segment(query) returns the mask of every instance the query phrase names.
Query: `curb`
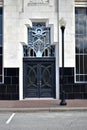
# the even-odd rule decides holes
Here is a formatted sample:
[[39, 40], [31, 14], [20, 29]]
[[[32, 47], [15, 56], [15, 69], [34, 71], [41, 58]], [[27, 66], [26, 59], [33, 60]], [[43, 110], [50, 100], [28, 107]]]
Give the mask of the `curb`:
[[39, 112], [37, 113], [42, 112], [74, 112], [72, 111], [76, 112], [74, 111], [79, 112], [87, 112], [87, 107], [70, 107], [66, 108], [60, 107], [61, 108], [56, 108], [50, 107], [52, 108], [4, 108], [0, 109], [0, 113], [6, 113], [10, 112], [21, 113], [30, 113]]

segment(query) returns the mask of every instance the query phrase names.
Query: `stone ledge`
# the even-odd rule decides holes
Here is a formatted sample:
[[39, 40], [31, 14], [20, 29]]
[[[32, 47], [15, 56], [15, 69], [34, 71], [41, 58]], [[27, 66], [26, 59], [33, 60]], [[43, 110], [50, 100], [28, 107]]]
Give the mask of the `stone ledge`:
[[87, 0], [75, 0], [75, 2], [87, 2]]
[[32, 113], [45, 112], [76, 112], [74, 111], [79, 112], [87, 112], [87, 107], [67, 107], [69, 108], [65, 107], [61, 107], [57, 108], [53, 107], [50, 107], [46, 108], [5, 108], [1, 109], [0, 107], [0, 113], [4, 112], [5, 113], [11, 112], [20, 113]]

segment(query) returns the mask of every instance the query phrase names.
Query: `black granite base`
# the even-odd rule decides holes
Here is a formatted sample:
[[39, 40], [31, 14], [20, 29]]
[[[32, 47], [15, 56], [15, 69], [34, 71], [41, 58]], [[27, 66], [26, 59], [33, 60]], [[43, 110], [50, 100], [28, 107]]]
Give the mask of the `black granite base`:
[[0, 100], [19, 100], [19, 68], [5, 68], [4, 71], [4, 84], [0, 84]]
[[[87, 83], [81, 84], [83, 83], [75, 83], [74, 80], [74, 68], [64, 68], [64, 86], [62, 86], [62, 77], [61, 72], [62, 68], [60, 68], [60, 100], [62, 97], [62, 91], [66, 92], [65, 93], [65, 98], [68, 99], [87, 99]], [[4, 84], [0, 84], [0, 100], [19, 100], [19, 68], [5, 68], [4, 71]]]
[[87, 83], [82, 83], [84, 84], [80, 83], [75, 83], [74, 80], [74, 68], [64, 68], [64, 86], [62, 86], [62, 72], [61, 74], [62, 68], [60, 68], [60, 100], [62, 97], [62, 91], [66, 92], [65, 93], [65, 98], [68, 99], [87, 99]]

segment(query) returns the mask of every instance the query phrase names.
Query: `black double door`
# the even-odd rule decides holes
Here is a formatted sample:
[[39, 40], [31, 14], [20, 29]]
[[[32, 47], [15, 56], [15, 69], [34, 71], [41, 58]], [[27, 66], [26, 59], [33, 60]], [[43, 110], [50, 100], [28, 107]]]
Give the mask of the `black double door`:
[[49, 97], [53, 97], [54, 99], [55, 95], [55, 59], [53, 58], [49, 58], [51, 59], [46, 58], [42, 59], [43, 58], [33, 59], [34, 58], [30, 59], [26, 59], [25, 57], [24, 62], [24, 87], [23, 91], [24, 95], [24, 98], [34, 98]]

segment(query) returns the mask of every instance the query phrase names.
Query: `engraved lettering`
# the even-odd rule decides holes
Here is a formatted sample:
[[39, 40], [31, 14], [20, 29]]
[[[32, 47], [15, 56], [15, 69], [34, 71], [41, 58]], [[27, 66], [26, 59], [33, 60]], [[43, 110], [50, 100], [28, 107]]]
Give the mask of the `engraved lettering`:
[[33, 5], [36, 4], [34, 5], [39, 4], [48, 4], [49, 2], [49, 0], [29, 0], [28, 4], [26, 5], [30, 6], [28, 5]]

